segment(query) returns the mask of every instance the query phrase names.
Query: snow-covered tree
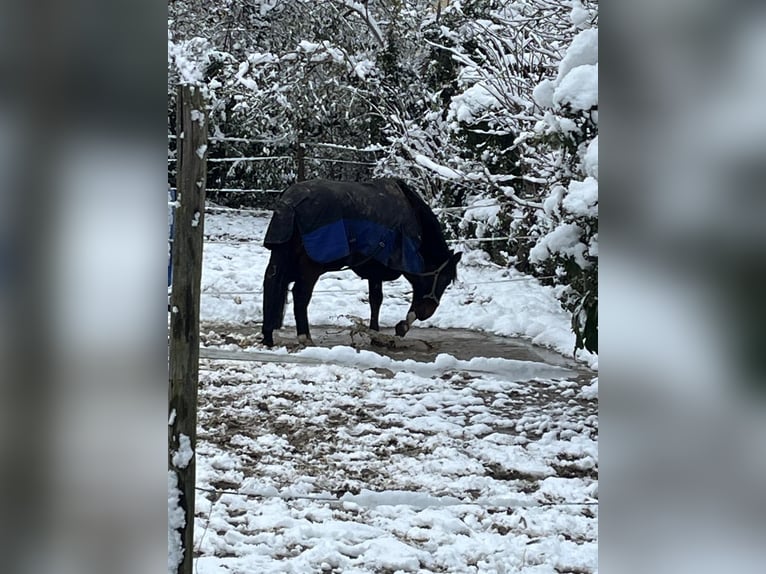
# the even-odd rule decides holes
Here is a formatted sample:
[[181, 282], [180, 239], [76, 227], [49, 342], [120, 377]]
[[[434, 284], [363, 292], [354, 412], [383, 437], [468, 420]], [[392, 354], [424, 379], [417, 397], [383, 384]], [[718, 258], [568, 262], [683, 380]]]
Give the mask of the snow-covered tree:
[[573, 313], [573, 329], [576, 335], [576, 348], [584, 348], [597, 353], [598, 344], [598, 29], [588, 27], [577, 34], [559, 65], [555, 79], [542, 81], [534, 91], [535, 100], [545, 112], [545, 116], [535, 127], [533, 140], [559, 153], [562, 162], [557, 174], [559, 179], [551, 188], [544, 201], [544, 212], [548, 217], [543, 234], [529, 253], [529, 260], [537, 267], [554, 273], [557, 281], [568, 287], [562, 292], [562, 303]]
[[[594, 0], [226, 0], [213, 4], [199, 0], [176, 0], [169, 4], [176, 69], [191, 61], [207, 87], [212, 133], [209, 157], [262, 157], [285, 158], [256, 164], [248, 161], [210, 164], [211, 187], [282, 187], [298, 177], [295, 161], [302, 143], [320, 142], [374, 150], [378, 161], [372, 174], [366, 167], [311, 163], [305, 176], [360, 178], [372, 175], [396, 175], [415, 184], [435, 206], [466, 209], [442, 213], [454, 236], [508, 238], [481, 245], [495, 260], [561, 285], [562, 304], [573, 312], [578, 348], [597, 349], [597, 159], [598, 135], [597, 44], [598, 3]], [[250, 143], [217, 141], [223, 135], [256, 140]], [[169, 117], [172, 125], [172, 92], [169, 88]], [[326, 147], [327, 155], [341, 152]]]

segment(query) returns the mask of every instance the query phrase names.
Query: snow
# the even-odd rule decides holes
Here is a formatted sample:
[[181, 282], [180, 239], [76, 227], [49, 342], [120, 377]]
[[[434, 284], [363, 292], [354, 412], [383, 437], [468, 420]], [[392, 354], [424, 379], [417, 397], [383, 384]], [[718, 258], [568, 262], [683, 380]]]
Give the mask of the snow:
[[494, 198], [483, 198], [475, 201], [468, 206], [461, 222], [461, 227], [465, 227], [467, 223], [476, 222], [476, 229], [475, 236], [480, 238], [486, 235], [487, 226], [492, 227], [496, 226], [498, 222], [497, 217], [501, 209], [501, 205]]
[[[195, 571], [204, 574], [235, 572], [342, 572], [364, 574], [379, 572], [593, 572], [597, 571], [598, 490], [598, 452], [597, 379], [563, 367], [538, 362], [483, 356], [464, 360], [442, 353], [425, 362], [402, 355], [394, 359], [366, 349], [310, 347], [290, 354], [284, 347], [271, 352], [286, 363], [201, 360], [196, 465], [198, 487], [195, 526]], [[468, 328], [527, 339], [571, 355], [570, 315], [560, 308], [553, 290], [528, 277], [489, 263], [483, 252], [466, 250], [459, 266], [459, 281], [448, 288], [436, 313], [424, 326]], [[258, 331], [263, 273], [269, 253], [261, 244], [269, 215], [207, 210], [202, 289], [202, 325], [250, 325]], [[312, 324], [346, 326], [350, 315], [368, 317], [366, 283], [347, 271], [323, 275], [309, 309]], [[388, 330], [405, 315], [409, 304], [409, 285], [403, 280], [385, 284], [381, 323]], [[178, 492], [171, 472], [169, 480], [169, 528], [184, 519], [177, 509]], [[169, 568], [179, 556], [180, 542], [169, 529]], [[294, 320], [288, 306], [284, 335], [292, 335]], [[579, 365], [596, 365], [597, 357], [582, 353]], [[316, 364], [291, 364], [292, 357], [313, 358]], [[190, 459], [182, 439], [178, 462]], [[239, 347], [221, 340], [223, 348]]]
[[355, 63], [353, 67], [353, 73], [362, 80], [364, 80], [371, 76], [375, 75], [377, 72], [377, 68], [376, 64], [372, 61], [368, 59], [364, 59]]
[[171, 21], [169, 21], [168, 32], [168, 60], [169, 68], [177, 74], [180, 83], [191, 85], [202, 85], [204, 78], [204, 71], [209, 63], [210, 44], [206, 40], [199, 37], [177, 42], [173, 40]]
[[550, 193], [543, 203], [543, 210], [547, 216], [559, 215], [560, 211], [560, 204], [567, 190], [562, 185], [557, 185], [552, 188]]
[[306, 54], [311, 54], [310, 61], [315, 62], [320, 62], [328, 60], [332, 60], [336, 62], [340, 62], [344, 61], [344, 53], [339, 49], [333, 46], [330, 42], [325, 40], [320, 44], [303, 40], [298, 45], [298, 50]]
[[[458, 281], [447, 289], [437, 312], [428, 320], [416, 324], [427, 327], [474, 329], [503, 336], [518, 336], [527, 338], [536, 344], [569, 355], [574, 347], [574, 337], [570, 328], [571, 316], [560, 307], [553, 288], [543, 286], [535, 279], [510, 269], [503, 269], [489, 262], [483, 252], [456, 245], [454, 249], [465, 253], [458, 267]], [[224, 236], [232, 243], [206, 243], [202, 276], [201, 321], [240, 324], [250, 322], [260, 323], [262, 318], [261, 295], [263, 276], [270, 252], [261, 245], [270, 214], [264, 212], [258, 216], [229, 213], [207, 213], [205, 222], [206, 234]], [[367, 302], [367, 283], [350, 271], [324, 274], [317, 284], [309, 309], [309, 316], [314, 324], [350, 325], [350, 317], [369, 318], [369, 306]], [[411, 288], [404, 278], [384, 284], [384, 301], [380, 313], [381, 328], [392, 327], [406, 316]], [[549, 239], [550, 247], [569, 248], [578, 228], [568, 228]], [[294, 323], [289, 302], [284, 325], [292, 329]], [[595, 356], [583, 354], [587, 361], [595, 363]], [[306, 349], [310, 353], [320, 353], [325, 351]]]
[[554, 105], [570, 104], [572, 108], [586, 111], [598, 105], [598, 64], [592, 65], [588, 64], [579, 66], [568, 72], [560, 81], [558, 86], [555, 90], [553, 96], [552, 101]]
[[427, 157], [421, 154], [417, 154], [415, 157], [415, 162], [420, 165], [446, 179], [457, 179], [465, 177], [461, 173], [446, 166], [439, 165]]
[[477, 83], [467, 89], [461, 94], [455, 96], [450, 104], [449, 115], [458, 121], [467, 124], [475, 123], [488, 111], [495, 109], [500, 106], [496, 96], [491, 91], [487, 86], [481, 83]]
[[598, 28], [591, 28], [582, 31], [577, 34], [568, 48], [559, 65], [557, 81], [560, 82], [565, 77], [574, 69], [580, 66], [587, 65], [594, 65], [598, 63]]
[[181, 537], [178, 529], [182, 528], [185, 524], [185, 515], [183, 510], [179, 505], [181, 493], [177, 486], [177, 477], [175, 472], [169, 470], [168, 475], [168, 573], [173, 574], [177, 572], [177, 569], [183, 558]]
[[279, 59], [277, 56], [271, 53], [264, 53], [256, 52], [249, 55], [247, 59], [250, 64], [255, 66], [265, 64], [274, 64], [278, 63]]
[[172, 461], [173, 465], [177, 468], [186, 468], [193, 457], [194, 452], [191, 446], [190, 438], [184, 434], [179, 435], [179, 448], [174, 454], [173, 452]]
[[[543, 80], [534, 88], [532, 95], [535, 102], [544, 109], [569, 105], [574, 109], [587, 111], [598, 105], [598, 29], [590, 28], [579, 32], [572, 41], [559, 65], [557, 77], [554, 81], [547, 79]], [[546, 123], [551, 124], [548, 117]]]
[[562, 207], [567, 211], [575, 216], [594, 217], [598, 216], [598, 181], [592, 177], [588, 177], [583, 181], [574, 181], [570, 182], [566, 196], [562, 199]]
[[534, 262], [541, 262], [546, 260], [552, 253], [560, 253], [564, 255], [572, 256], [581, 267], [585, 268], [589, 265], [583, 256], [586, 246], [579, 241], [584, 231], [575, 223], [563, 223], [544, 236], [530, 252], [530, 260]]
[[302, 51], [306, 53], [313, 53], [320, 49], [321, 45], [317, 43], [311, 42], [304, 40], [298, 44], [298, 48]]
[[590, 385], [582, 388], [578, 396], [585, 399], [592, 399], [597, 398], [598, 394], [598, 379], [595, 379], [593, 383]]
[[553, 107], [553, 96], [556, 88], [554, 82], [547, 79], [539, 83], [533, 90], [532, 95], [535, 102], [542, 108], [549, 108]]
[[588, 145], [583, 157], [583, 167], [585, 174], [598, 180], [598, 136], [596, 136]]
[[250, 67], [249, 63], [245, 61], [240, 64], [238, 70], [235, 77], [243, 86], [250, 90], [258, 91], [258, 85], [256, 81], [251, 78], [246, 78], [245, 76], [248, 72]]
[[571, 3], [572, 9], [570, 15], [570, 20], [575, 27], [581, 27], [586, 26], [591, 17], [591, 16], [588, 10], [584, 8], [580, 0], [572, 0]]

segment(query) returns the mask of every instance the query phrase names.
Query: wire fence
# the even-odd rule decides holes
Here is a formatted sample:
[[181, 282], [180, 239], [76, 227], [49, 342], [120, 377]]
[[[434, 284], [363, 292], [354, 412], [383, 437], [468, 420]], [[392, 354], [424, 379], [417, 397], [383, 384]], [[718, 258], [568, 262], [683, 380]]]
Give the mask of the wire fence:
[[[490, 243], [508, 241], [515, 239], [526, 239], [533, 238], [536, 236], [524, 235], [517, 235], [515, 236], [492, 237], [486, 238], [466, 238], [445, 240], [447, 244], [454, 245], [469, 243]], [[211, 239], [205, 240], [206, 245], [207, 244], [240, 245], [244, 244], [261, 243], [261, 240], [255, 239], [240, 239], [217, 240]]]
[[[534, 281], [552, 279], [557, 277], [551, 275], [542, 277], [529, 276], [491, 281], [461, 282], [464, 286], [490, 285], [528, 281]], [[259, 295], [263, 293], [262, 289], [255, 289], [257, 290], [239, 291], [202, 290], [201, 295], [206, 296], [222, 296]], [[315, 294], [330, 293], [334, 294], [345, 293], [360, 293], [359, 289], [316, 289], [312, 291]]]
[[[401, 506], [420, 509], [433, 508], [449, 506], [472, 506], [491, 511], [500, 511], [512, 509], [551, 507], [598, 506], [600, 502], [596, 500], [578, 501], [537, 501], [517, 503], [510, 503], [503, 505], [483, 503], [479, 501], [452, 500], [434, 505], [406, 503], [386, 504], [382, 503], [374, 504], [365, 504], [353, 498], [347, 499], [329, 496], [317, 495], [302, 495], [259, 493], [249, 493], [241, 491], [200, 487], [196, 487], [196, 491], [214, 494], [219, 498], [224, 494], [259, 500], [280, 499], [285, 501], [300, 500], [325, 503], [332, 505], [344, 505], [350, 503], [365, 507], [372, 506]], [[431, 496], [430, 494], [413, 492], [412, 494], [421, 494], [425, 496]]]

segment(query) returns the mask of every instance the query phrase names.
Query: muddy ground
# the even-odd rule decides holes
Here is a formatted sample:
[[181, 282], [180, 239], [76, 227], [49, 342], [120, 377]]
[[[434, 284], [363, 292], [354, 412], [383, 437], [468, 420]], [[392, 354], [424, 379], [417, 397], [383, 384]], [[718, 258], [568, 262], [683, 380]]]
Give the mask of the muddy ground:
[[[381, 330], [382, 340], [374, 340], [364, 331], [349, 327], [312, 325], [313, 342], [317, 346], [329, 348], [335, 346], [344, 345], [375, 352], [398, 360], [411, 359], [422, 362], [431, 362], [440, 354], [447, 354], [462, 360], [469, 360], [476, 357], [499, 358], [537, 362], [570, 369], [577, 372], [579, 377], [590, 378], [597, 374], [573, 358], [534, 344], [527, 339], [504, 337], [488, 333], [464, 329], [412, 328], [404, 338], [395, 337], [392, 328]], [[215, 323], [202, 323], [203, 342], [220, 343], [234, 343], [244, 349], [262, 349], [258, 325], [239, 325]], [[285, 328], [275, 333], [275, 343], [293, 350], [299, 348], [292, 328]], [[392, 340], [396, 340], [395, 345], [389, 344]]]

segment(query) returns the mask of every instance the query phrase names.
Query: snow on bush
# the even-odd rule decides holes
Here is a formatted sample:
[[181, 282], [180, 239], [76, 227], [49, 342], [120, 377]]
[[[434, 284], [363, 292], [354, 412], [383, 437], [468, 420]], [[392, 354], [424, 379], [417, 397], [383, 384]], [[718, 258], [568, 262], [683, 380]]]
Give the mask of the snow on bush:
[[453, 98], [450, 105], [449, 118], [468, 124], [472, 123], [481, 119], [487, 112], [499, 107], [500, 105], [497, 99], [490, 89], [480, 82], [465, 90], [463, 93]]
[[588, 263], [584, 256], [587, 250], [586, 245], [582, 243], [581, 239], [583, 235], [583, 231], [581, 227], [575, 223], [562, 223], [553, 230], [545, 235], [530, 252], [530, 260], [536, 263], [540, 263], [545, 261], [553, 255], [568, 256], [573, 258], [577, 264], [584, 268], [588, 266]]

